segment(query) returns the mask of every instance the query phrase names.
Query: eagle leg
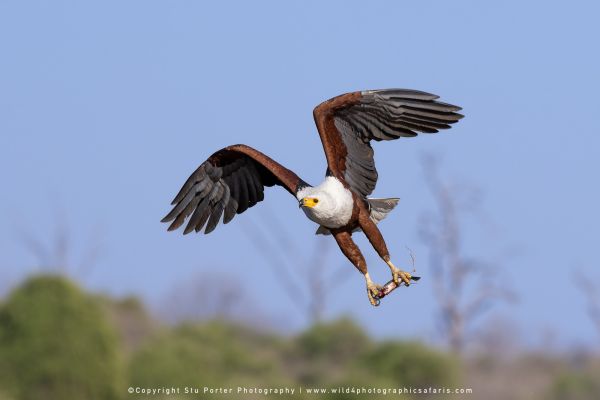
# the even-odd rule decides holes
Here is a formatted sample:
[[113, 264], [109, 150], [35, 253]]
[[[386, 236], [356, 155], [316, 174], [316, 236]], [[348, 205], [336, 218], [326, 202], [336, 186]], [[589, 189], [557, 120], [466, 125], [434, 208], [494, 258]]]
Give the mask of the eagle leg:
[[390, 255], [382, 235], [375, 223], [370, 217], [370, 215], [363, 203], [359, 215], [359, 224], [362, 230], [378, 254], [386, 263], [389, 266], [392, 273], [393, 282], [398, 286], [402, 284], [409, 286], [411, 280], [416, 280], [419, 278], [413, 278], [411, 274], [395, 267], [390, 259]]
[[378, 306], [380, 302], [379, 298], [382, 291], [382, 286], [375, 284], [370, 278], [364, 257], [358, 247], [352, 239], [352, 231], [341, 229], [330, 229], [340, 249], [343, 253], [362, 274], [365, 278], [368, 297], [370, 302], [374, 306]]

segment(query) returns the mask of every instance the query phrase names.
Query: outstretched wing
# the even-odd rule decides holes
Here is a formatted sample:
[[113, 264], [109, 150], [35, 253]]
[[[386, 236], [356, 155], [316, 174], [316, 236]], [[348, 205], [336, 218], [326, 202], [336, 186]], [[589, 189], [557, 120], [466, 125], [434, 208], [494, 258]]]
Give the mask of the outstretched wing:
[[236, 214], [240, 214], [264, 199], [264, 186], [282, 185], [290, 194], [295, 194], [299, 187], [307, 185], [294, 173], [262, 153], [250, 147], [243, 145], [233, 145], [218, 151], [201, 164], [195, 172], [189, 177], [173, 201], [174, 207], [168, 215], [163, 218], [161, 222], [172, 222], [168, 229], [170, 231], [178, 228], [190, 217], [183, 234], [193, 231], [199, 232], [206, 225], [205, 234], [212, 232], [218, 224], [220, 217], [224, 214], [223, 223], [229, 223]]
[[451, 124], [456, 122], [464, 116], [457, 113], [461, 108], [457, 106], [436, 101], [438, 96], [420, 91], [401, 89], [388, 89], [348, 93], [323, 102], [314, 109], [313, 114], [326, 155], [329, 173], [346, 182], [356, 193], [366, 197], [374, 190], [378, 176], [373, 158], [374, 153], [369, 141], [393, 140], [402, 137], [416, 136], [418, 132], [435, 133], [442, 129], [449, 129]]

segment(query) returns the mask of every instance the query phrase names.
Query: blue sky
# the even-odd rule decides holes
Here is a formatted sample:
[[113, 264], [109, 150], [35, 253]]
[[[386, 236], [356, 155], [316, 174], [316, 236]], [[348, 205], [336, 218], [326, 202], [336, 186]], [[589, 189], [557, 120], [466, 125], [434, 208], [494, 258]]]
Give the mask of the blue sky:
[[[102, 257], [81, 279], [90, 287], [120, 295], [134, 292], [157, 304], [172, 288], [209, 270], [239, 276], [259, 306], [296, 329], [305, 323], [244, 231], [259, 224], [267, 231], [270, 212], [286, 223], [296, 247], [311, 252], [320, 240], [291, 197], [281, 190], [270, 189], [263, 203], [207, 236], [167, 234], [159, 221], [182, 182], [211, 152], [232, 143], [246, 143], [263, 151], [315, 184], [323, 178], [325, 163], [312, 117], [313, 106], [340, 93], [363, 89], [401, 87], [430, 91], [463, 108], [466, 118], [448, 133], [374, 145], [380, 178], [375, 196], [403, 198], [400, 205], [381, 227], [397, 264], [407, 261], [405, 245], [417, 253], [417, 267], [425, 278], [417, 287], [397, 292], [377, 310], [368, 305], [361, 276], [332, 248], [328, 269], [338, 271], [344, 264], [351, 277], [335, 291], [327, 307], [327, 315], [350, 314], [376, 335], [428, 336], [434, 330], [431, 280], [427, 280], [427, 256], [417, 234], [418, 215], [433, 207], [418, 162], [424, 151], [442, 156], [444, 177], [478, 186], [484, 194], [482, 210], [490, 224], [466, 223], [465, 253], [501, 264], [508, 284], [520, 295], [520, 303], [497, 310], [520, 326], [523, 341], [536, 344], [547, 331], [555, 332], [564, 344], [589, 344], [598, 339], [583, 309], [584, 301], [569, 275], [578, 267], [600, 283], [597, 256], [600, 234], [600, 191], [598, 185], [600, 134], [594, 120], [599, 108], [598, 2], [380, 2], [197, 2], [193, 1], [67, 2], [3, 1], [0, 5], [0, 210], [0, 266], [7, 279], [16, 280], [35, 269], [36, 260], [16, 233], [22, 230], [51, 243], [58, 215], [66, 215], [72, 235], [72, 259], [78, 259], [96, 234], [102, 240]], [[377, 281], [388, 280], [387, 269], [364, 240], [358, 240]], [[402, 317], [406, 308], [416, 312], [408, 319]], [[519, 255], [504, 258], [516, 247]]]

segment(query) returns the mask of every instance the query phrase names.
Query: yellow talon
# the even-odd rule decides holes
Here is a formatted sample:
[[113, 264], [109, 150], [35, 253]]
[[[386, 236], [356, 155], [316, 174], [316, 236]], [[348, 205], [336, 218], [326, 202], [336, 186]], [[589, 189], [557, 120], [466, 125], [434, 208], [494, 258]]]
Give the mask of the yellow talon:
[[413, 276], [409, 273], [401, 270], [395, 267], [392, 262], [388, 260], [386, 262], [390, 268], [394, 282], [399, 286], [403, 283], [408, 287]]
[[370, 278], [369, 273], [365, 274], [368, 298], [372, 306], [378, 306], [380, 303], [379, 296], [380, 292], [381, 294], [382, 286], [374, 283]]

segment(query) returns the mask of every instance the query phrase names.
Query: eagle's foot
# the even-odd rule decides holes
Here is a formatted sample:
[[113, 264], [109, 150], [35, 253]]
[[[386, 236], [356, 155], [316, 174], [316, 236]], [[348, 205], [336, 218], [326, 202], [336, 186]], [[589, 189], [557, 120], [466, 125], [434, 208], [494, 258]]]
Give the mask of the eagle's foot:
[[375, 306], [379, 306], [380, 302], [380, 297], [383, 289], [381, 285], [375, 284], [370, 278], [368, 272], [365, 276], [368, 296], [371, 305]]
[[390, 268], [392, 275], [394, 283], [399, 286], [404, 282], [405, 286], [409, 286], [411, 280], [416, 280], [419, 278], [413, 278], [411, 274], [402, 270], [399, 269], [394, 266], [390, 260], [386, 261], [386, 262]]
[[394, 282], [399, 286], [403, 283], [408, 287], [413, 276], [409, 273], [396, 268], [392, 269], [392, 274]]

